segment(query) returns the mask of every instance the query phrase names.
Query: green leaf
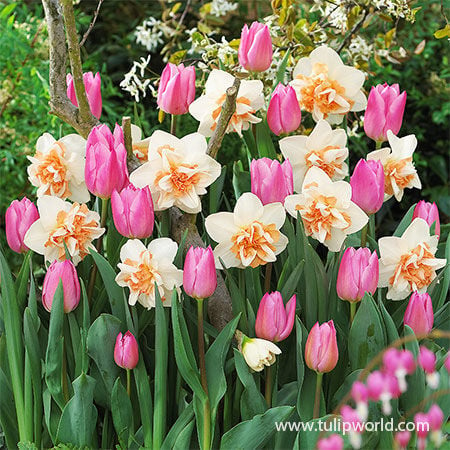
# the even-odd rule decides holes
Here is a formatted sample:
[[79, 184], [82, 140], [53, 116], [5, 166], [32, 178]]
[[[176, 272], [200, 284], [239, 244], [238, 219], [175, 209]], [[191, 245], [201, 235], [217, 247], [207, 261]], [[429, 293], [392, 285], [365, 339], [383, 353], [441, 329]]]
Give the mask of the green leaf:
[[295, 319], [296, 341], [296, 358], [297, 380], [297, 388], [298, 392], [297, 397], [297, 410], [300, 411], [301, 409], [301, 391], [303, 383], [305, 372], [305, 367], [303, 357], [303, 340], [302, 325], [299, 318], [297, 316]]
[[265, 443], [269, 440], [276, 430], [276, 423], [287, 420], [295, 408], [291, 406], [281, 406], [270, 409], [261, 415], [257, 415], [251, 419], [240, 423], [223, 435], [220, 446], [221, 450], [254, 449], [263, 447]]
[[243, 138], [247, 148], [252, 158], [257, 158], [258, 153], [257, 150], [256, 142], [251, 128], [248, 130], [246, 130], [242, 132]]
[[133, 434], [133, 408], [129, 397], [126, 390], [122, 384], [120, 378], [117, 378], [111, 393], [111, 411], [114, 425], [120, 445], [124, 449], [129, 448], [129, 444], [130, 438]]
[[335, 393], [332, 400], [331, 405], [331, 409], [335, 409], [340, 402], [350, 391], [354, 382], [358, 379], [359, 376], [363, 369], [357, 369], [349, 374], [344, 380], [339, 388]]
[[[318, 424], [321, 422], [324, 423], [329, 419], [333, 417], [332, 415], [327, 415], [316, 419], [311, 420], [305, 423], [303, 427], [300, 429], [299, 434], [300, 449], [315, 449], [320, 432]], [[312, 424], [316, 424], [315, 426]]]
[[280, 286], [280, 282], [278, 285], [278, 290], [281, 286], [281, 294], [284, 301], [287, 302], [296, 290], [301, 278], [305, 261], [301, 260], [295, 267], [294, 269], [290, 274], [286, 281]]
[[115, 281], [116, 274], [114, 270], [107, 260], [101, 255], [93, 249], [90, 252], [103, 280], [105, 288], [107, 292], [109, 301], [110, 302], [112, 315], [118, 318], [124, 326], [126, 323], [126, 319], [125, 310], [126, 306], [124, 300], [123, 290]]
[[404, 216], [394, 232], [393, 236], [400, 237], [401, 237], [406, 229], [411, 223], [413, 215], [413, 214], [416, 204], [412, 205]]
[[435, 307], [437, 309], [441, 307], [444, 303], [448, 297], [449, 292], [450, 280], [450, 263], [449, 265], [450, 259], [450, 232], [447, 237], [445, 248], [445, 257], [447, 261], [447, 266], [443, 269], [444, 271], [443, 279], [440, 285], [440, 294], [439, 299]]
[[20, 311], [22, 311], [25, 304], [27, 293], [30, 270], [30, 263], [32, 251], [28, 251], [24, 258], [20, 271], [15, 282], [17, 289], [17, 300], [19, 307]]
[[[194, 415], [193, 406], [191, 402], [183, 411], [176, 421], [172, 426], [163, 443], [160, 450], [170, 450], [174, 448], [179, 436], [190, 424], [194, 425], [193, 419]], [[184, 448], [191, 448], [187, 444]]]
[[275, 89], [279, 82], [280, 83], [284, 84], [286, 73], [286, 68], [289, 60], [290, 54], [290, 50], [288, 49], [285, 54], [278, 68], [276, 76], [276, 81], [273, 87], [274, 87]]
[[140, 410], [143, 431], [144, 443], [144, 447], [151, 448], [153, 444], [152, 430], [153, 412], [152, 397], [150, 388], [149, 377], [146, 370], [145, 364], [142, 357], [141, 357], [136, 367], [133, 371], [137, 392]]
[[17, 418], [14, 405], [14, 399], [9, 381], [1, 368], [0, 371], [0, 422], [2, 431], [5, 436], [6, 444], [7, 448], [11, 449], [15, 448], [19, 438], [17, 424]]
[[370, 294], [366, 293], [361, 301], [350, 330], [348, 341], [348, 350], [351, 367], [354, 370], [365, 367], [371, 359], [379, 353], [385, 346], [385, 340], [384, 329], [374, 301]]
[[3, 8], [0, 13], [0, 18], [2, 19], [8, 16], [13, 12], [17, 5], [16, 1], [15, 3], [11, 3]]
[[72, 383], [74, 394], [65, 407], [62, 413], [57, 433], [57, 440], [62, 443], [75, 445], [79, 447], [95, 447], [94, 432], [97, 420], [97, 410], [93, 403], [93, 394], [96, 383], [93, 378], [83, 373], [76, 379]]
[[222, 195], [227, 169], [227, 167], [223, 165], [220, 175], [209, 188], [209, 215], [217, 212], [219, 208], [221, 195]]
[[[114, 344], [118, 334], [121, 330], [121, 323], [119, 319], [109, 314], [101, 314], [94, 322], [89, 329], [87, 340], [88, 355], [94, 360], [102, 378], [107, 391], [108, 397], [110, 396], [116, 379], [119, 375], [120, 371], [119, 367], [115, 364], [114, 357]], [[110, 343], [107, 345], [104, 343]]]
[[238, 199], [242, 193], [251, 191], [251, 185], [250, 174], [248, 171], [244, 171], [243, 166], [241, 161], [236, 161], [233, 165], [233, 174], [232, 183], [234, 190], [235, 198]]
[[50, 393], [62, 410], [65, 403], [62, 390], [63, 382], [62, 374], [64, 339], [63, 335], [64, 305], [64, 301], [62, 281], [60, 280], [59, 284], [54, 296], [51, 309], [48, 339], [45, 361], [45, 376], [46, 384]]
[[266, 157], [272, 159], [277, 159], [277, 154], [274, 145], [271, 138], [271, 133], [266, 121], [266, 119], [254, 125], [256, 130], [256, 143], [258, 151], [258, 154], [260, 158]]
[[397, 329], [393, 320], [386, 309], [379, 296], [379, 300], [378, 304], [382, 319], [384, 323], [384, 326], [386, 330], [387, 344], [389, 344], [399, 338], [399, 335]]

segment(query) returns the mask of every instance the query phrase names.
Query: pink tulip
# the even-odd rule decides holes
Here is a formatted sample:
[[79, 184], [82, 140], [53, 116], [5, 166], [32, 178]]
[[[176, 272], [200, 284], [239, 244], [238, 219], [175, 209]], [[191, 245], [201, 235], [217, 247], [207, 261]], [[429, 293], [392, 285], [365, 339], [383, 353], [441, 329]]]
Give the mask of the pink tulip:
[[400, 450], [402, 450], [406, 449], [410, 441], [411, 436], [411, 432], [404, 430], [406, 431], [400, 431], [396, 433], [394, 439], [395, 441], [398, 445]]
[[284, 203], [285, 198], [293, 193], [293, 176], [292, 167], [288, 159], [281, 164], [276, 160], [272, 160], [268, 158], [262, 158], [257, 160], [252, 160], [250, 168], [251, 182], [251, 192], [257, 196], [264, 205], [271, 203], [278, 202]]
[[[98, 120], [101, 116], [102, 110], [101, 83], [101, 79], [98, 71], [94, 77], [93, 72], [87, 72], [83, 74], [83, 80], [87, 98], [91, 112]], [[66, 78], [67, 90], [67, 95], [70, 100], [74, 106], [78, 107], [78, 102], [76, 96], [72, 74], [68, 73]]]
[[340, 435], [334, 434], [333, 434], [329, 436], [330, 437], [320, 439], [317, 444], [317, 449], [320, 450], [342, 450], [344, 447], [344, 443], [343, 439]]
[[35, 221], [39, 219], [39, 214], [35, 205], [27, 198], [25, 197], [21, 200], [14, 200], [7, 209], [5, 216], [5, 223], [7, 243], [12, 250], [18, 253], [22, 253], [28, 251], [28, 247], [24, 243], [24, 238], [29, 228]]
[[111, 205], [114, 223], [118, 232], [125, 237], [142, 239], [150, 237], [152, 235], [154, 224], [154, 210], [153, 203], [150, 191], [148, 187], [141, 189], [135, 187], [130, 184], [119, 193], [114, 189], [111, 198]]
[[352, 188], [352, 195], [351, 200], [355, 203], [365, 212], [370, 215], [376, 213], [380, 209], [383, 204], [384, 198], [384, 171], [382, 163], [377, 160], [368, 160], [360, 159], [356, 166], [350, 179], [350, 184]]
[[123, 132], [120, 126], [116, 124], [114, 135], [110, 130], [108, 126], [103, 124], [93, 128], [89, 134], [87, 141], [86, 153], [85, 176], [86, 184], [90, 192], [97, 196], [105, 199], [110, 198], [113, 191], [116, 190], [120, 192], [128, 182], [127, 155], [124, 143]]
[[196, 74], [193, 66], [185, 67], [183, 64], [177, 65], [168, 62], [162, 73], [158, 90], [157, 103], [160, 109], [169, 114], [177, 115], [186, 114], [190, 105], [193, 101], [195, 97], [195, 82]]
[[269, 28], [265, 25], [257, 22], [253, 22], [249, 29], [245, 24], [242, 30], [238, 54], [239, 64], [248, 71], [262, 72], [268, 69], [272, 62], [272, 43]]
[[412, 221], [416, 218], [422, 218], [427, 222], [430, 227], [435, 223], [435, 235], [440, 236], [440, 227], [439, 212], [437, 206], [434, 202], [430, 203], [422, 200], [417, 203], [417, 204], [414, 210]]
[[355, 249], [349, 246], [344, 253], [339, 268], [336, 287], [338, 296], [343, 300], [351, 302], [359, 302], [363, 297], [366, 292], [373, 295], [377, 289], [379, 274], [379, 262], [376, 252], [371, 253], [369, 248], [363, 248]]
[[364, 118], [364, 129], [367, 136], [376, 141], [387, 141], [387, 131], [391, 130], [396, 136], [401, 128], [407, 95], [405, 91], [400, 94], [399, 85], [395, 84], [390, 86], [386, 83], [383, 85], [379, 85], [372, 87], [368, 98], [367, 106]]
[[45, 309], [50, 312], [54, 298], [55, 293], [61, 279], [62, 282], [64, 297], [64, 312], [68, 313], [75, 309], [78, 306], [80, 298], [80, 284], [78, 278], [76, 269], [73, 263], [69, 260], [62, 261], [55, 261], [50, 265], [44, 278], [42, 293], [42, 302]]
[[122, 368], [129, 370], [134, 369], [138, 363], [139, 355], [138, 344], [133, 334], [129, 330], [125, 334], [119, 333], [116, 340], [114, 351], [114, 359], [117, 365]]
[[256, 318], [255, 327], [256, 337], [274, 342], [278, 342], [287, 338], [290, 334], [294, 324], [296, 304], [296, 297], [294, 294], [287, 303], [285, 308], [280, 292], [273, 292], [264, 295], [260, 303]]
[[183, 273], [183, 286], [186, 294], [193, 298], [202, 299], [210, 297], [214, 292], [217, 286], [217, 276], [215, 266], [214, 256], [211, 247], [205, 248], [191, 246], [186, 255]]
[[334, 369], [337, 363], [339, 357], [336, 337], [336, 332], [333, 321], [331, 320], [319, 326], [318, 322], [314, 325], [309, 334], [306, 342], [305, 351], [305, 362], [310, 369], [320, 373], [327, 373]]
[[280, 82], [272, 94], [267, 113], [267, 121], [270, 128], [274, 134], [278, 135], [291, 132], [295, 130], [299, 127], [301, 120], [301, 110], [294, 89], [290, 86], [283, 86]]
[[432, 303], [430, 295], [426, 293], [420, 294], [418, 292], [414, 292], [411, 296], [404, 315], [404, 324], [409, 326], [414, 332], [417, 335], [427, 334], [432, 330], [434, 321], [434, 316]]

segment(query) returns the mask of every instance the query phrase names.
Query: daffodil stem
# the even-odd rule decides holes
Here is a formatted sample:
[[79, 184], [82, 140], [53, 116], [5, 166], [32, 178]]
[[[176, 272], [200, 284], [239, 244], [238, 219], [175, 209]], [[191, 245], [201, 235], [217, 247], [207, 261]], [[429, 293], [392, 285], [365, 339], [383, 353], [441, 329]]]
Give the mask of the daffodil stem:
[[176, 130], [177, 116], [172, 114], [171, 116], [170, 133], [175, 136], [176, 136]]
[[366, 224], [361, 231], [361, 247], [366, 247], [367, 236], [368, 228], [368, 224]]
[[272, 401], [272, 383], [273, 385], [272, 376], [272, 366], [267, 366], [266, 369], [265, 390], [265, 398], [269, 409], [270, 407], [271, 409]]
[[131, 396], [131, 371], [130, 369], [126, 369], [127, 381], [127, 392], [129, 399]]
[[269, 292], [270, 288], [271, 277], [272, 271], [272, 263], [270, 262], [269, 261], [266, 265], [265, 275], [264, 290], [265, 292]]
[[320, 409], [320, 402], [321, 398], [322, 384], [323, 374], [321, 373], [317, 373], [316, 388], [314, 405], [313, 414], [313, 419], [317, 418], [319, 417]]
[[357, 303], [355, 302], [351, 302], [350, 305], [350, 327], [352, 324], [356, 313], [356, 309]]

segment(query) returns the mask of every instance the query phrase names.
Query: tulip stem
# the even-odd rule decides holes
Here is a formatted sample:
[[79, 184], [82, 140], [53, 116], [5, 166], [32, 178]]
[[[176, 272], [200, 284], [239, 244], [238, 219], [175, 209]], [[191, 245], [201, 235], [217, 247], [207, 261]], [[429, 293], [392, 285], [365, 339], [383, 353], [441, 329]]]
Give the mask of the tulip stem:
[[368, 228], [368, 224], [366, 224], [361, 231], [361, 247], [366, 247], [367, 236]]
[[66, 403], [68, 402], [70, 397], [69, 394], [67, 380], [67, 355], [65, 345], [63, 347], [62, 369], [62, 387], [64, 400]]
[[314, 405], [313, 414], [313, 419], [318, 418], [320, 413], [320, 403], [321, 397], [322, 385], [323, 373], [317, 373], [316, 388]]
[[376, 147], [375, 145], [376, 150], [381, 149], [382, 145], [384, 141], [380, 140], [381, 141], [376, 141], [375, 143]]
[[357, 303], [355, 302], [351, 302], [350, 305], [350, 327], [352, 324], [356, 313], [356, 309]]
[[127, 379], [127, 393], [129, 398], [131, 398], [131, 371], [130, 369], [126, 369]]
[[265, 390], [265, 398], [269, 409], [272, 405], [272, 386], [273, 382], [272, 377], [272, 366], [267, 366], [269, 367], [266, 367]]
[[207, 379], [206, 375], [205, 356], [204, 340], [203, 319], [203, 305], [204, 299], [197, 299], [197, 308], [198, 330], [198, 342], [199, 362], [202, 386], [207, 396], [208, 394]]
[[177, 116], [173, 114], [171, 116], [170, 133], [174, 136], [176, 136], [176, 130]]
[[266, 264], [265, 277], [264, 286], [264, 290], [265, 292], [269, 292], [270, 288], [271, 277], [272, 271], [272, 263], [270, 262]]

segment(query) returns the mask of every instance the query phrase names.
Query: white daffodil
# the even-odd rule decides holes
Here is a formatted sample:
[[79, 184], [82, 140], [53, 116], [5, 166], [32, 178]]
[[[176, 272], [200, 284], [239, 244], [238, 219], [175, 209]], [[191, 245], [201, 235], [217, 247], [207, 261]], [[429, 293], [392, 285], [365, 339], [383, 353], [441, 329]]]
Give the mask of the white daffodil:
[[155, 210], [165, 210], [175, 205], [187, 213], [197, 213], [201, 211], [201, 201], [200, 196], [206, 193], [206, 187], [212, 184], [220, 175], [221, 167], [219, 163], [206, 154], [207, 146], [205, 137], [198, 133], [192, 133], [180, 139], [168, 133], [158, 130], [151, 136], [148, 151], [148, 161], [131, 174], [130, 181], [137, 187], [142, 188], [149, 185], [155, 205]]
[[47, 195], [58, 197], [64, 200], [68, 198], [73, 201], [83, 203], [90, 200], [90, 195], [85, 183], [84, 175], [85, 167], [86, 140], [76, 134], [70, 134], [56, 141], [50, 133], [45, 133], [38, 138], [36, 145], [36, 152], [34, 156], [27, 156], [31, 163], [27, 170], [31, 184], [37, 187], [37, 196], [40, 197]]
[[90, 249], [94, 248], [92, 241], [102, 235], [106, 230], [99, 227], [100, 219], [99, 214], [89, 210], [85, 204], [72, 203], [53, 196], [45, 195], [37, 199], [37, 205], [40, 217], [37, 221], [33, 223], [25, 235], [24, 242], [31, 250], [43, 255], [47, 261], [66, 260], [65, 247], [72, 258], [72, 262], [76, 265], [88, 254]]
[[131, 123], [131, 127], [132, 147], [133, 153], [140, 162], [145, 163], [148, 159], [148, 150], [151, 137], [142, 138], [142, 130], [137, 126]]
[[275, 363], [276, 359], [276, 355], [281, 354], [281, 351], [278, 346], [271, 342], [260, 338], [250, 338], [238, 331], [237, 333], [239, 342], [239, 349], [249, 367], [258, 373], [263, 370], [264, 366], [269, 366]]
[[289, 160], [293, 168], [294, 184], [294, 190], [300, 193], [306, 172], [313, 166], [321, 168], [333, 181], [343, 180], [348, 174], [348, 167], [345, 161], [348, 157], [347, 140], [347, 135], [343, 129], [332, 130], [331, 126], [324, 120], [320, 120], [315, 127], [309, 136], [291, 136], [281, 139], [279, 143], [281, 151], [284, 157]]
[[413, 154], [417, 145], [417, 140], [415, 135], [410, 135], [400, 138], [394, 135], [391, 130], [387, 130], [387, 135], [390, 148], [385, 148], [371, 152], [367, 156], [367, 160], [380, 160], [383, 166], [385, 177], [385, 201], [395, 195], [396, 201], [401, 201], [405, 188], [416, 188], [421, 189], [421, 183], [413, 162]]
[[285, 207], [289, 214], [296, 218], [298, 212], [302, 219], [306, 235], [313, 237], [328, 247], [330, 251], [339, 252], [347, 235], [354, 233], [363, 228], [368, 221], [368, 217], [356, 204], [351, 201], [351, 185], [344, 181], [333, 182], [326, 173], [317, 167], [312, 167], [307, 173], [304, 180], [301, 193], [288, 196], [285, 200]]
[[438, 235], [430, 236], [430, 228], [426, 221], [416, 217], [400, 237], [384, 237], [379, 239], [379, 250], [380, 254], [379, 267], [379, 287], [388, 287], [387, 298], [393, 300], [401, 300], [407, 297], [412, 291], [425, 292], [427, 288], [436, 277], [436, 270], [445, 266], [447, 260], [435, 258], [438, 242]]
[[220, 212], [208, 216], [205, 221], [205, 227], [210, 237], [218, 243], [214, 251], [217, 268], [222, 268], [221, 260], [226, 268], [233, 267], [244, 268], [249, 266], [254, 268], [267, 263], [276, 261], [276, 256], [284, 250], [288, 242], [287, 237], [281, 234], [279, 230], [285, 222], [286, 215], [282, 204], [278, 202], [263, 205], [257, 196], [251, 193], [244, 193], [239, 198], [235, 206], [234, 212]]
[[[218, 119], [220, 115], [223, 103], [225, 102], [227, 89], [233, 85], [234, 81], [233, 75], [223, 71], [214, 69], [210, 74], [206, 82], [204, 95], [195, 100], [189, 107], [189, 111], [192, 116], [200, 122], [198, 132], [207, 137], [211, 136], [216, 128]], [[250, 123], [257, 123], [262, 120], [255, 116], [254, 113], [264, 106], [263, 83], [259, 80], [242, 80], [239, 89], [236, 101], [236, 110], [231, 118], [226, 132], [236, 131], [240, 136], [242, 131], [249, 129]]]
[[177, 244], [169, 238], [159, 238], [151, 241], [147, 248], [139, 239], [128, 240], [120, 250], [120, 257], [121, 261], [118, 265], [120, 271], [115, 280], [119, 286], [130, 288], [129, 304], [134, 305], [138, 302], [148, 309], [155, 307], [155, 282], [164, 306], [171, 306], [172, 291], [179, 288], [182, 285], [183, 271], [176, 268], [173, 262], [177, 252], [178, 248]]
[[294, 68], [292, 85], [296, 92], [301, 108], [311, 113], [315, 122], [324, 119], [331, 123], [340, 123], [347, 112], [352, 111], [360, 111], [366, 108], [367, 100], [361, 89], [365, 78], [363, 73], [355, 68], [344, 65], [338, 53], [326, 45], [322, 45], [311, 52], [309, 56], [300, 59]]

